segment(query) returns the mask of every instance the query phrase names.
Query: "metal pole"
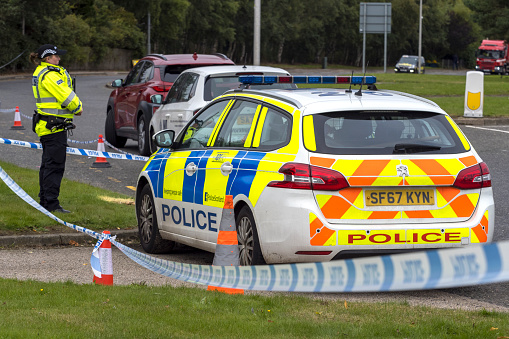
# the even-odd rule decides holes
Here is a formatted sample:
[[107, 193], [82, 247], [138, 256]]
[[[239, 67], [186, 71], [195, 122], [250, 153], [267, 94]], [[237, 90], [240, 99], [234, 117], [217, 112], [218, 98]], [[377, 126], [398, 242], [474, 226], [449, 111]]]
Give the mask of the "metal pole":
[[256, 65], [260, 65], [260, 30], [261, 4], [261, 0], [254, 0], [254, 28], [253, 55], [253, 64]]
[[148, 10], [147, 31], [147, 54], [150, 54], [151, 52], [151, 38], [150, 40], [151, 34], [151, 21], [150, 10]]
[[422, 0], [420, 0], [419, 19], [419, 37], [418, 56], [418, 72], [420, 75], [421, 71], [421, 65], [422, 45]]
[[363, 49], [362, 68], [362, 74], [366, 73], [365, 72], [365, 59], [366, 41], [366, 19], [367, 5], [368, 4], [364, 3], [364, 11], [363, 16], [364, 20], [363, 25]]
[[386, 73], [387, 57], [387, 18], [388, 12], [387, 14], [388, 5], [386, 2], [384, 6], [385, 10], [385, 14], [384, 31], [384, 73]]

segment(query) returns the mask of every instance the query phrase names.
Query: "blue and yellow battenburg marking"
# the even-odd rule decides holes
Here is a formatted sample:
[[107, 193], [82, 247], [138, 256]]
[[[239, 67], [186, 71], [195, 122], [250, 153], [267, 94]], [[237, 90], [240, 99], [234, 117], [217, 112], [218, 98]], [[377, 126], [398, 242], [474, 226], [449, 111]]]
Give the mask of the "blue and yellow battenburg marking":
[[[234, 196], [243, 195], [248, 197], [254, 206], [261, 193], [271, 180], [282, 180], [282, 175], [278, 171], [282, 164], [295, 159], [295, 155], [233, 150], [208, 150], [206, 151], [193, 151], [173, 152], [169, 158], [152, 160], [153, 164], [147, 166], [146, 170], [153, 183], [158, 182], [163, 184], [155, 192], [156, 197], [160, 198], [221, 208], [224, 204], [224, 195], [229, 194]], [[231, 173], [226, 176], [221, 171], [222, 165], [228, 161], [232, 167]], [[193, 175], [186, 175], [186, 168], [193, 162], [197, 168]], [[157, 177], [157, 172], [164, 173], [164, 178]]]

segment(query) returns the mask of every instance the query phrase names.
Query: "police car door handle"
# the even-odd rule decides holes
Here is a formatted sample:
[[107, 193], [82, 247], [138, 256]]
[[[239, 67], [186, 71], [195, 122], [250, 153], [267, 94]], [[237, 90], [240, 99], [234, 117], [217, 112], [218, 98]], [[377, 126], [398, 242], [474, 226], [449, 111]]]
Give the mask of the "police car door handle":
[[186, 174], [189, 176], [191, 176], [197, 171], [198, 167], [192, 162], [187, 165], [185, 171], [186, 169]]
[[221, 173], [226, 176], [227, 175], [228, 175], [232, 172], [233, 168], [232, 164], [228, 162], [226, 162], [221, 165]]

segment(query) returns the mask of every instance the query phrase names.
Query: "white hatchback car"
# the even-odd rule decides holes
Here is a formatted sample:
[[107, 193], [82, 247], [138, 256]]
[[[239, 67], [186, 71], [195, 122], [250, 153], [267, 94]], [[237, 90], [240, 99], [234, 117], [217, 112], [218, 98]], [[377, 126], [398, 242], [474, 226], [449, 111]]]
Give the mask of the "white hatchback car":
[[[465, 246], [493, 241], [495, 210], [489, 170], [457, 125], [438, 105], [426, 99], [400, 92], [379, 90], [372, 85], [367, 89], [350, 91], [348, 83], [361, 84], [363, 77], [248, 76], [239, 78], [246, 83], [345, 83], [347, 88], [312, 88], [261, 90], [256, 87], [230, 91], [217, 98], [195, 115], [177, 137], [169, 130], [160, 131], [154, 138], [160, 148], [148, 161], [137, 181], [136, 206], [140, 240], [144, 250], [151, 253], [169, 249], [177, 242], [214, 252], [225, 195], [233, 195], [241, 265], [251, 264], [326, 261], [352, 254]], [[374, 82], [375, 77], [365, 77], [365, 83]]]
[[[154, 113], [151, 119], [149, 128], [151, 140], [153, 135], [159, 131], [165, 129], [171, 129], [178, 133], [197, 112], [216, 97], [221, 95], [229, 90], [239, 88], [240, 84], [238, 80], [239, 76], [244, 75], [281, 75], [286, 76], [290, 74], [284, 69], [264, 66], [243, 66], [224, 65], [220, 66], [211, 66], [189, 69], [181, 73], [168, 93], [162, 105]], [[256, 87], [260, 89], [269, 88], [295, 88], [295, 84], [267, 84]], [[153, 97], [153, 101], [162, 101], [161, 95]], [[156, 146], [152, 142], [151, 149], [151, 153], [156, 150]]]

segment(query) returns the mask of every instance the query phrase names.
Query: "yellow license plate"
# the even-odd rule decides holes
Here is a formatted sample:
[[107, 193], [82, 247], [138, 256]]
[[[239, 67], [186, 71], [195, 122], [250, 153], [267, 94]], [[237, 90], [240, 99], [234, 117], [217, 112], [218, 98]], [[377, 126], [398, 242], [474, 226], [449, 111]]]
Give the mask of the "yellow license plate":
[[407, 189], [397, 189], [395, 190], [369, 190], [365, 191], [365, 200], [366, 206], [383, 206], [406, 205], [434, 205], [434, 189], [415, 189], [411, 190]]

